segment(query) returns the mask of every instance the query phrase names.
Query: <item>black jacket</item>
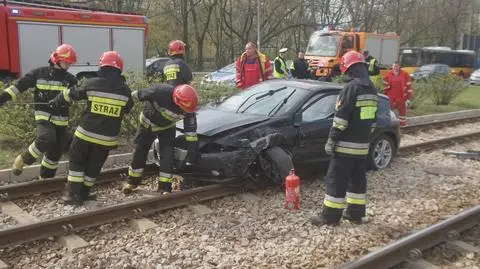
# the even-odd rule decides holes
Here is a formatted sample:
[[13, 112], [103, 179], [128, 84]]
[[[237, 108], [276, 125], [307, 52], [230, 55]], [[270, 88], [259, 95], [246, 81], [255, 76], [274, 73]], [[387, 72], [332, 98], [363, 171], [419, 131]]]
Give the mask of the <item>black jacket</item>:
[[309, 65], [307, 60], [303, 59], [296, 59], [293, 63], [293, 68], [291, 69], [292, 75], [294, 78], [303, 79], [307, 78]]
[[160, 84], [152, 87], [136, 91], [131, 94], [134, 98], [144, 102], [144, 107], [143, 111], [140, 115], [140, 123], [146, 128], [151, 128], [152, 132], [161, 132], [175, 127], [177, 121], [184, 120], [184, 129], [186, 140], [192, 142], [197, 141], [197, 136], [196, 132], [197, 126], [195, 113], [187, 113], [174, 103], [173, 96], [174, 86], [167, 84]]
[[65, 92], [69, 88], [77, 84], [77, 79], [73, 75], [62, 69], [55, 68], [51, 66], [47, 66], [34, 69], [21, 78], [13, 85], [7, 88], [0, 96], [0, 104], [2, 104], [9, 100], [16, 100], [19, 93], [23, 92], [31, 88], [34, 88], [34, 97], [35, 121], [49, 121], [58, 126], [68, 126], [68, 121], [69, 111], [68, 107], [60, 107], [53, 109], [49, 107], [48, 102], [56, 97], [61, 92]]
[[124, 80], [121, 75], [119, 70], [111, 67], [102, 67], [98, 73], [98, 77], [88, 79], [83, 82], [79, 87], [75, 87], [57, 96], [54, 101], [58, 105], [64, 105], [73, 101], [71, 100], [79, 100], [86, 99], [88, 100], [80, 123], [75, 132], [75, 136], [86, 141], [114, 149], [118, 144], [117, 137], [120, 131], [122, 121], [125, 113], [129, 113], [133, 105], [133, 101], [130, 88], [126, 85]]
[[369, 78], [368, 70], [364, 64], [354, 64], [348, 71], [349, 79], [348, 83], [338, 96], [336, 107], [336, 112], [333, 120], [333, 124], [328, 137], [336, 143], [335, 155], [358, 158], [366, 158], [369, 150], [370, 135], [375, 125], [378, 99], [378, 94], [376, 89]]
[[182, 84], [189, 84], [193, 79], [193, 74], [189, 66], [185, 63], [183, 59], [179, 57], [173, 56], [166, 62], [161, 72], [162, 74], [163, 82], [167, 83], [173, 86], [176, 86]]

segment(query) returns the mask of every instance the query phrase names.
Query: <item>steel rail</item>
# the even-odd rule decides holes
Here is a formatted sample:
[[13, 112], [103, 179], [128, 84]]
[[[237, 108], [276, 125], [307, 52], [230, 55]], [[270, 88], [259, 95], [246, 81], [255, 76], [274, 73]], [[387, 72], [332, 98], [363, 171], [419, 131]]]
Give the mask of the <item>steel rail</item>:
[[480, 224], [480, 205], [478, 205], [450, 218], [390, 244], [383, 248], [364, 256], [358, 260], [345, 264], [339, 269], [361, 269], [384, 268], [389, 268], [398, 264], [404, 261], [415, 261], [422, 258], [422, 251], [429, 249], [443, 242], [449, 241], [451, 236], [462, 232]]
[[56, 218], [31, 224], [21, 225], [6, 229], [0, 230], [0, 248], [3, 248], [54, 236], [71, 233], [75, 231], [129, 218], [134, 218], [146, 215], [199, 202], [215, 199], [236, 193], [242, 191], [242, 188], [230, 187], [216, 184], [187, 190], [165, 195], [160, 195], [150, 198], [135, 201], [127, 202], [107, 207], [78, 214]]
[[401, 128], [401, 134], [409, 134], [421, 131], [426, 130], [434, 129], [448, 126], [452, 126], [471, 122], [475, 122], [480, 120], [480, 115], [469, 115], [466, 117], [456, 118], [435, 120], [430, 122], [424, 123], [415, 123]]

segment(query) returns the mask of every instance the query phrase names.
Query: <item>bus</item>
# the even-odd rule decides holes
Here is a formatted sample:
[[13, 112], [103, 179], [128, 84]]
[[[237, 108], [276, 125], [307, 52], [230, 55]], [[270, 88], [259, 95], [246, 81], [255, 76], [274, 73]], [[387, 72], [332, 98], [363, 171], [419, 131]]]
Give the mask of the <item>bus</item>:
[[447, 47], [425, 47], [421, 48], [404, 48], [400, 49], [399, 62], [402, 69], [403, 70], [411, 74], [415, 72], [417, 68], [423, 65], [439, 63], [440, 64], [445, 64], [451, 67], [452, 71], [452, 75], [454, 75], [465, 78], [469, 77], [476, 67], [476, 52], [469, 50], [453, 50]]

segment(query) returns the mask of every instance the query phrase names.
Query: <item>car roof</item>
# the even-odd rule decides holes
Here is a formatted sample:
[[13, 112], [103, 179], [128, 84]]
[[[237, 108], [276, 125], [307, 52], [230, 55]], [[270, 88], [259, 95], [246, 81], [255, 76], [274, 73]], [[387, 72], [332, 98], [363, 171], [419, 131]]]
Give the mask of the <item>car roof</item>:
[[433, 64], [429, 64], [423, 65], [420, 67], [429, 66], [439, 66], [450, 67], [448, 65], [439, 63], [435, 63]]
[[268, 80], [263, 83], [274, 84], [272, 85], [278, 84], [280, 88], [282, 86], [286, 86], [294, 88], [298, 88], [311, 91], [320, 92], [326, 90], [336, 89], [339, 90], [343, 89], [344, 86], [340, 84], [315, 80], [290, 79], [284, 80], [286, 79], [271, 79], [273, 80]]

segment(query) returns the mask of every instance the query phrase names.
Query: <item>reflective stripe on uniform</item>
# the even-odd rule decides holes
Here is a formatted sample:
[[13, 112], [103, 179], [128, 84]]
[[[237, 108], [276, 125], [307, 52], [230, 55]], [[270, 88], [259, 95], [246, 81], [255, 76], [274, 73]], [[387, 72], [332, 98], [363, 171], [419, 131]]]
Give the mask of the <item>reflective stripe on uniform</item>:
[[[107, 104], [121, 106], [125, 106], [127, 103], [127, 101], [117, 99], [117, 98], [104, 97], [94, 96], [89, 95], [88, 98], [89, 101]], [[122, 96], [120, 97], [124, 97], [126, 96]], [[119, 94], [118, 96], [120, 96]]]
[[165, 65], [163, 69], [164, 71], [164, 73], [171, 72], [180, 72], [180, 66], [177, 64], [168, 64], [170, 65]]
[[49, 159], [45, 156], [44, 155], [41, 163], [41, 165], [49, 169], [57, 169], [58, 165], [58, 161], [53, 161]]
[[378, 96], [373, 94], [362, 94], [357, 96], [357, 100], [369, 100], [378, 101]]
[[84, 182], [84, 172], [76, 171], [69, 170], [68, 177], [68, 181], [75, 182]]
[[331, 208], [340, 209], [344, 209], [346, 206], [345, 202], [345, 198], [336, 198], [334, 197], [329, 195], [325, 195], [324, 201], [324, 205]]
[[357, 100], [357, 101], [355, 105], [356, 107], [360, 107], [369, 106], [376, 107], [377, 105], [377, 101], [371, 100]]
[[144, 168], [133, 169], [131, 166], [129, 167], [128, 176], [135, 177], [141, 177], [143, 172]]
[[56, 125], [61, 126], [67, 126], [68, 124], [68, 117], [64, 116], [51, 115], [50, 113], [42, 111], [36, 111], [34, 112], [35, 116], [35, 120], [43, 120], [48, 121]]
[[194, 142], [198, 141], [198, 137], [196, 132], [184, 132], [186, 141], [190, 142]]
[[67, 103], [71, 103], [71, 100], [69, 95], [70, 93], [70, 89], [69, 89], [65, 91], [63, 91], [63, 95], [64, 99]]
[[158, 181], [167, 183], [171, 183], [173, 182], [173, 178], [171, 173], [167, 173], [161, 172], [160, 171]]
[[41, 154], [40, 150], [36, 147], [35, 142], [31, 143], [28, 149], [29, 153], [36, 159], [38, 159], [39, 158]]
[[19, 92], [18, 88], [15, 88], [17, 87], [13, 85], [4, 90], [11, 96], [11, 97], [13, 101], [15, 101], [17, 97], [17, 95], [21, 92]]
[[175, 121], [175, 122], [183, 119], [184, 117], [184, 115], [175, 113], [163, 107], [161, 107], [155, 102], [153, 102], [153, 105], [155, 109], [156, 110], [165, 118], [171, 121]]
[[146, 128], [148, 128], [147, 129], [151, 127], [152, 132], [156, 132], [166, 130], [171, 128], [175, 126], [176, 124], [176, 122], [172, 122], [172, 123], [165, 126], [160, 126], [153, 124], [141, 111], [139, 118], [140, 124]]
[[48, 90], [63, 91], [68, 89], [68, 87], [63, 85], [63, 83], [59, 81], [50, 81], [42, 79], [38, 79], [36, 82], [36, 88], [38, 88], [40, 90]]
[[90, 187], [92, 187], [94, 184], [96, 179], [91, 177], [85, 176], [84, 179], [84, 185]]
[[114, 146], [118, 145], [117, 137], [116, 136], [112, 137], [94, 133], [86, 130], [84, 129], [80, 126], [78, 126], [75, 132], [75, 136], [79, 137], [79, 138], [92, 143], [107, 146]]
[[361, 194], [348, 192], [347, 191], [346, 196], [347, 203], [351, 204], [362, 205], [367, 205], [366, 194]]
[[335, 148], [335, 152], [343, 153], [353, 155], [367, 155], [369, 150], [369, 143], [357, 143], [353, 142], [339, 141], [336, 146]]
[[105, 98], [118, 100], [127, 102], [129, 98], [126, 96], [112, 93], [108, 93], [96, 91], [88, 91], [87, 94], [90, 97], [101, 97]]
[[342, 131], [346, 129], [348, 127], [348, 123], [349, 123], [347, 120], [340, 118], [336, 116], [335, 116], [333, 120], [333, 127], [338, 129]]

